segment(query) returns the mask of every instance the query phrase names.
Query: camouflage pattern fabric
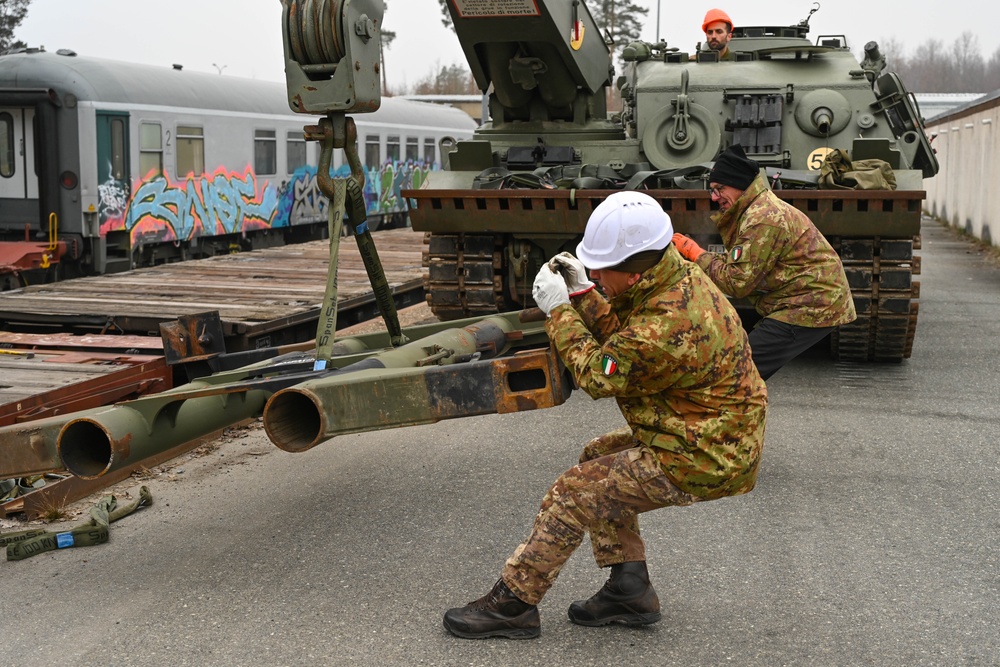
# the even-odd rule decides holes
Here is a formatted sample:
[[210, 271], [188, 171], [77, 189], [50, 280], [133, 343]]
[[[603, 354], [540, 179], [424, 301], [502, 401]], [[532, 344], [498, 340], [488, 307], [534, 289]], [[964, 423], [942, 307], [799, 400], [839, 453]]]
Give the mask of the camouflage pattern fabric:
[[733, 297], [748, 299], [760, 315], [798, 326], [817, 328], [848, 324], [856, 319], [855, 308], [843, 266], [837, 254], [805, 214], [780, 199], [769, 190], [763, 177], [759, 175], [728, 211], [713, 216], [726, 248], [726, 254], [704, 253], [696, 262], [725, 293]]
[[767, 397], [765, 385], [753, 363], [747, 337], [738, 315], [724, 295], [697, 266], [682, 259], [671, 243], [660, 263], [642, 274], [636, 285], [609, 302], [595, 290], [573, 299], [573, 304], [556, 306], [545, 323], [547, 331], [560, 356], [582, 389], [593, 398], [615, 397], [635, 440], [654, 450], [667, 476], [680, 490], [704, 500], [749, 492], [754, 486], [763, 443]]
[[645, 561], [645, 549], [639, 534], [637, 514], [666, 506], [693, 504], [698, 498], [681, 491], [667, 478], [653, 449], [637, 444], [627, 430], [613, 437], [607, 443], [630, 445], [628, 449], [582, 462], [561, 475], [546, 494], [528, 540], [519, 546], [505, 564], [501, 577], [514, 594], [524, 602], [537, 605], [555, 580], [566, 561], [589, 532], [596, 562], [601, 568], [624, 562]]
[[529, 604], [538, 604], [587, 533], [599, 567], [647, 559], [637, 515], [659, 508], [749, 492], [755, 484], [764, 440], [767, 391], [752, 361], [747, 337], [737, 314], [725, 296], [697, 266], [683, 260], [671, 244], [657, 265], [643, 273], [636, 284], [609, 302], [595, 290], [574, 298], [572, 303], [554, 307], [544, 326], [562, 359], [582, 389], [595, 398], [614, 397], [629, 426], [595, 438], [585, 445], [578, 464], [560, 475], [543, 500], [530, 536], [506, 561], [501, 577], [515, 595]]
[[637, 514], [668, 506], [678, 506], [750, 491], [754, 486], [763, 443], [767, 400], [766, 389], [751, 359], [749, 344], [737, 313], [720, 291], [696, 265], [684, 261], [671, 244], [658, 264], [641, 275], [637, 283], [610, 302], [593, 290], [553, 309], [545, 327], [562, 359], [582, 389], [594, 398], [615, 397], [629, 426], [591, 440], [582, 451], [579, 463], [561, 475], [546, 494], [530, 535], [507, 560], [500, 576], [515, 595], [529, 604], [538, 604], [584, 536], [589, 533], [595, 560], [600, 567], [646, 559]]

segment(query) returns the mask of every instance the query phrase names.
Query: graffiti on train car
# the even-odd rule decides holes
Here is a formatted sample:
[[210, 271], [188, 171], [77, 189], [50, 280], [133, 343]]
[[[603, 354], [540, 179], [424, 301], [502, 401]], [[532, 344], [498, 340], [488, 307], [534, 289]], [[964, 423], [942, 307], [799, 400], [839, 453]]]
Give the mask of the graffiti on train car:
[[[99, 187], [101, 234], [127, 229], [134, 245], [191, 240], [200, 236], [212, 236], [325, 222], [329, 203], [319, 190], [316, 167], [307, 165], [298, 169], [289, 181], [278, 184], [256, 175], [249, 166], [240, 173], [221, 166], [211, 173], [174, 180], [167, 175], [152, 175], [133, 184], [130, 192], [122, 181], [110, 180]], [[429, 172], [439, 167], [436, 163], [409, 160], [388, 162], [377, 168], [367, 168], [364, 196], [369, 217], [406, 211], [400, 190], [420, 187]], [[347, 165], [337, 168], [332, 174], [336, 179], [351, 175]]]

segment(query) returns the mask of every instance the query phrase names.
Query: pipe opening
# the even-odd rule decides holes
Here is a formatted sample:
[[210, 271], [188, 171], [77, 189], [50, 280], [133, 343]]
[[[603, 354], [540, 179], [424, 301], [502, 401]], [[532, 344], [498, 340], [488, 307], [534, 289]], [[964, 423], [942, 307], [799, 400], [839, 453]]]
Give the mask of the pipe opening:
[[281, 391], [272, 396], [265, 407], [263, 415], [264, 426], [270, 440], [280, 449], [291, 452], [298, 452], [307, 450], [319, 443], [322, 426], [322, 417], [317, 406], [307, 395], [294, 391]]
[[85, 479], [93, 479], [105, 473], [110, 467], [112, 460], [112, 447], [108, 434], [96, 423], [84, 420], [69, 422], [60, 433], [58, 444], [58, 451], [63, 464], [72, 474]]
[[541, 369], [535, 368], [509, 373], [507, 376], [507, 382], [509, 389], [513, 392], [535, 391], [543, 389], [547, 386], [547, 374]]

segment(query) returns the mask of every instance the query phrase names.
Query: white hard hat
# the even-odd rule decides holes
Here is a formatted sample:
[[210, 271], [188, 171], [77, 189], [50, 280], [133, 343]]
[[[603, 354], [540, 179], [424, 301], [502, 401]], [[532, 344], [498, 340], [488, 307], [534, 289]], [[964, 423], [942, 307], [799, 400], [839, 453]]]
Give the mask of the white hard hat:
[[670, 217], [652, 197], [634, 190], [613, 193], [595, 208], [588, 220], [582, 241], [578, 244], [576, 255], [588, 269], [603, 269], [616, 266], [637, 253], [652, 250], [663, 250], [672, 241], [673, 231]]

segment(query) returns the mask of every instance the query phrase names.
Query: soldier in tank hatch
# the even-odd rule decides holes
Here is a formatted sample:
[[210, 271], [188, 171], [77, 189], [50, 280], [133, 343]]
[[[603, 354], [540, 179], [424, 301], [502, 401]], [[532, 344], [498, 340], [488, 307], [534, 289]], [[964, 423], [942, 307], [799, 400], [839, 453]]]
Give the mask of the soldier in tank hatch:
[[752, 362], [746, 334], [732, 305], [696, 265], [683, 261], [671, 242], [673, 231], [669, 217], [652, 197], [636, 191], [613, 193], [593, 211], [575, 257], [565, 252], [552, 258], [536, 275], [532, 296], [547, 316], [546, 331], [579, 386], [593, 398], [614, 397], [629, 426], [590, 440], [575, 465], [558, 477], [543, 499], [530, 535], [508, 558], [493, 588], [480, 599], [445, 612], [444, 627], [461, 638], [533, 638], [541, 634], [538, 605], [573, 552], [589, 534], [597, 566], [610, 569], [610, 578], [594, 596], [570, 604], [569, 620], [582, 626], [601, 626], [613, 623], [640, 626], [660, 620], [660, 604], [648, 574], [644, 544], [639, 532], [638, 514], [663, 507], [679, 506], [746, 493], [754, 488], [763, 445], [767, 398], [765, 386]]
[[702, 28], [705, 34], [706, 44], [709, 50], [719, 52], [719, 61], [735, 60], [735, 55], [730, 51], [728, 46], [732, 36], [733, 23], [727, 13], [720, 9], [710, 9], [706, 14], [703, 21]]
[[707, 253], [693, 240], [678, 233], [672, 239], [681, 255], [698, 264], [723, 292], [733, 297], [749, 299], [762, 318], [748, 336], [755, 364], [766, 381], [786, 363], [831, 333], [838, 326], [856, 320], [855, 308], [845, 272], [839, 256], [805, 214], [779, 198], [769, 189], [757, 163], [748, 158], [740, 144], [726, 149], [717, 159], [708, 179], [712, 200], [718, 203], [719, 211], [711, 217], [718, 227], [726, 250], [725, 254]]

